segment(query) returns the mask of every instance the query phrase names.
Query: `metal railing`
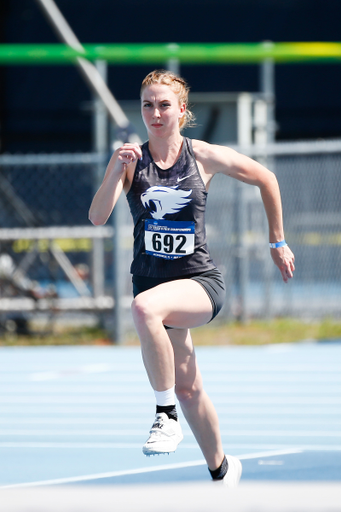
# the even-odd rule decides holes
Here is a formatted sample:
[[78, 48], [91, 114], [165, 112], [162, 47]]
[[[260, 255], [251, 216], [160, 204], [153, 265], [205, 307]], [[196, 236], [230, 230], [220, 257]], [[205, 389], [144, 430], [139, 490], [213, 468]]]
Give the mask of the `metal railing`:
[[84, 58], [90, 61], [103, 60], [115, 65], [147, 65], [160, 65], [172, 59], [188, 65], [209, 64], [252, 64], [261, 63], [267, 58], [278, 64], [287, 64], [307, 62], [313, 63], [330, 62], [341, 62], [341, 42], [273, 42], [267, 41], [257, 43], [241, 43], [219, 44], [214, 43], [198, 44], [189, 43], [151, 44], [136, 43], [96, 44], [81, 44], [82, 48], [69, 46], [64, 44], [0, 44], [0, 63], [8, 65], [53, 64], [75, 64], [78, 58]]
[[[208, 197], [207, 224], [208, 243], [214, 260], [225, 276], [228, 292], [225, 306], [219, 317], [222, 321], [233, 318], [246, 319], [289, 315], [303, 317], [339, 316], [341, 312], [341, 140], [327, 141], [282, 143], [266, 145], [233, 146], [238, 150], [262, 161], [277, 175], [282, 195], [286, 238], [296, 257], [295, 278], [287, 284], [282, 283], [279, 273], [271, 261], [268, 245], [267, 223], [258, 189], [219, 175], [212, 181]], [[104, 227], [92, 227], [87, 219], [87, 213], [93, 194], [93, 180], [100, 164], [104, 173], [106, 159], [95, 154], [60, 155], [0, 155], [0, 273], [1, 291], [0, 308], [3, 312], [22, 310], [33, 312], [53, 308], [57, 310], [108, 311], [112, 315], [115, 298], [123, 332], [132, 327], [129, 310], [132, 294], [132, 288], [129, 270], [132, 254], [132, 223], [130, 213], [124, 197], [120, 199], [120, 213], [117, 219], [117, 242], [113, 244], [114, 228], [109, 224]], [[52, 297], [47, 293], [34, 296], [36, 289], [49, 291], [52, 286], [56, 292]], [[114, 281], [120, 280], [120, 296], [114, 297]], [[94, 255], [95, 239], [102, 240], [102, 244]]]
[[[219, 176], [213, 180], [209, 195], [207, 218], [211, 250], [216, 261], [223, 268], [229, 287], [228, 299], [223, 315], [244, 319], [252, 317], [294, 316], [312, 318], [327, 316], [341, 316], [341, 207], [340, 199], [341, 189], [341, 140], [280, 143], [263, 146], [234, 147], [239, 151], [259, 160], [275, 172], [280, 185], [283, 205], [286, 238], [296, 257], [296, 270], [294, 279], [287, 284], [282, 283], [280, 274], [272, 263], [269, 253], [267, 223], [258, 189], [232, 180], [228, 184], [225, 177]], [[221, 212], [228, 212], [223, 217]]]

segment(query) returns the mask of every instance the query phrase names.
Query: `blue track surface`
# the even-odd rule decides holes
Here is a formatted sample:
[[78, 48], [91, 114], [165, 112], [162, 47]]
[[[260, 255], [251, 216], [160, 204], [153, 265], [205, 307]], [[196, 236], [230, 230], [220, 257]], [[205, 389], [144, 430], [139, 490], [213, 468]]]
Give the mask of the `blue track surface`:
[[[208, 480], [209, 475], [201, 453], [184, 419], [180, 414], [185, 438], [174, 455], [146, 458], [141, 450], [154, 417], [154, 395], [147, 380], [138, 348], [132, 347], [17, 347], [0, 348], [0, 487], [53, 483], [58, 484], [125, 484]], [[206, 389], [218, 410], [225, 451], [243, 458], [243, 480], [306, 481], [341, 481], [341, 342], [326, 343], [304, 343], [258, 347], [198, 347], [197, 354]]]

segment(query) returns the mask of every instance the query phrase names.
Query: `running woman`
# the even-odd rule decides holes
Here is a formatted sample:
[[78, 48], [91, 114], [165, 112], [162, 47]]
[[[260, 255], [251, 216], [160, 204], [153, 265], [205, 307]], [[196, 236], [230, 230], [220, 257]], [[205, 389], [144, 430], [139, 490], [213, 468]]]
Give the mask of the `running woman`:
[[259, 188], [269, 224], [269, 238], [271, 255], [285, 282], [294, 276], [294, 256], [284, 240], [280, 191], [275, 175], [259, 163], [229, 148], [183, 137], [180, 132], [193, 118], [187, 107], [189, 89], [184, 79], [170, 72], [156, 70], [146, 76], [141, 86], [141, 101], [142, 117], [150, 139], [141, 146], [136, 143], [126, 143], [116, 150], [110, 160], [102, 183], [91, 204], [89, 218], [94, 225], [105, 225], [123, 189], [126, 194], [134, 223], [134, 256], [131, 268], [134, 298], [132, 305], [132, 314], [141, 345], [143, 361], [156, 398], [156, 417], [142, 451], [147, 455], [174, 452], [183, 437], [175, 406], [175, 395], [206, 460], [212, 479], [231, 487], [238, 484], [242, 470], [241, 462], [235, 457], [224, 454], [216, 411], [204, 389], [189, 329], [209, 323], [220, 312], [225, 296], [224, 279], [211, 258], [206, 242], [204, 219], [207, 194], [210, 183], [215, 174], [221, 173]]

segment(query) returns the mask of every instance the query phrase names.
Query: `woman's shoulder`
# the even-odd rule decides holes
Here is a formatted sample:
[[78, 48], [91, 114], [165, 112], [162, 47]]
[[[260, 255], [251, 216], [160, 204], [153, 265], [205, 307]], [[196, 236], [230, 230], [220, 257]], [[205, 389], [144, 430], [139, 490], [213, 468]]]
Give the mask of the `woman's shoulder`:
[[194, 154], [196, 159], [203, 162], [207, 162], [214, 161], [218, 158], [219, 159], [220, 154], [223, 150], [223, 152], [228, 151], [228, 148], [219, 145], [208, 143], [204, 141], [196, 139], [192, 139], [192, 145]]
[[194, 155], [197, 160], [201, 160], [206, 158], [210, 154], [212, 145], [208, 143], [201, 140], [195, 139], [191, 139], [192, 146]]
[[234, 150], [226, 146], [211, 144], [200, 140], [192, 139], [193, 154], [205, 173], [211, 176], [217, 173], [226, 171], [233, 163], [235, 159], [234, 155], [236, 154]]
[[190, 139], [192, 144], [193, 150], [198, 152], [207, 150], [212, 145], [208, 143], [198, 139]]

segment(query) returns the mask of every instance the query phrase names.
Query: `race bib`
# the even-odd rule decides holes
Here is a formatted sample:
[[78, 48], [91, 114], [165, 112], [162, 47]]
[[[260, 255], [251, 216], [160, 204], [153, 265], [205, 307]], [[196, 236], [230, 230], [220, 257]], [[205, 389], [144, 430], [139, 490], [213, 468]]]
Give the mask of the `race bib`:
[[146, 219], [145, 222], [145, 243], [146, 253], [158, 257], [166, 259], [177, 259], [185, 256], [194, 253], [195, 229], [195, 222], [179, 221], [155, 220]]

